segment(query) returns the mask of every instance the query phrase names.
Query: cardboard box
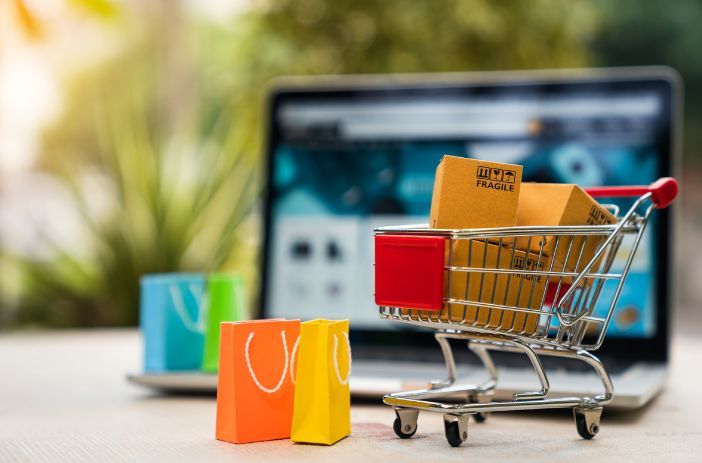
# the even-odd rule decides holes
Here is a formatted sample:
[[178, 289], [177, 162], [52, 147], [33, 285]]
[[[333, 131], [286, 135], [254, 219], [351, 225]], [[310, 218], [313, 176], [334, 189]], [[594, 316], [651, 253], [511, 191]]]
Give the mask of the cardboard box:
[[[522, 183], [517, 214], [517, 226], [533, 226], [540, 225], [551, 226], [574, 225], [596, 225], [616, 223], [616, 218], [593, 198], [577, 185], [564, 184]], [[604, 241], [605, 237], [581, 237], [571, 238], [561, 237], [556, 248], [557, 236], [547, 236], [540, 239], [517, 238], [515, 245], [517, 249], [538, 252], [542, 248], [542, 253], [553, 258], [554, 262], [552, 271], [580, 272], [593, 257], [599, 245]], [[581, 247], [583, 252], [579, 257]], [[597, 261], [595, 268], [600, 265]], [[570, 254], [567, 253], [570, 246]]]
[[[548, 277], [540, 275], [523, 275], [452, 271], [450, 277], [446, 282], [447, 292], [452, 299], [457, 299], [525, 308], [538, 309], [545, 293]], [[543, 270], [547, 263], [546, 258], [538, 259], [538, 254], [529, 253], [506, 246], [500, 246], [480, 240], [454, 240], [451, 266], [500, 269]], [[452, 321], [477, 322], [474, 327], [501, 330], [508, 332], [531, 335], [537, 332], [540, 314], [488, 308], [467, 304], [449, 303], [447, 308]]]
[[436, 171], [430, 214], [430, 227], [435, 228], [480, 228], [515, 226], [523, 166], [484, 161], [447, 155], [443, 157]]

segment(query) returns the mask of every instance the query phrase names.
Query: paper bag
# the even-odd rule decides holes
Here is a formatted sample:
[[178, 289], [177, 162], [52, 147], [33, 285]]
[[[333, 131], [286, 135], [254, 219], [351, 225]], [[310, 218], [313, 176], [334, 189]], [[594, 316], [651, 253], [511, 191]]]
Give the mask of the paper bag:
[[349, 320], [340, 321], [319, 319], [301, 323], [299, 351], [297, 361], [297, 367], [293, 422], [291, 434], [291, 439], [296, 442], [332, 445], [350, 433], [350, 398], [349, 381], [351, 370], [351, 350], [348, 336]]
[[153, 373], [184, 370], [197, 370], [200, 366], [203, 352], [204, 308], [205, 279], [203, 275], [197, 274], [173, 273], [175, 274], [154, 274], [142, 276], [140, 283], [140, 326], [144, 341], [144, 370]]
[[294, 386], [292, 370], [300, 329], [300, 320], [271, 319], [239, 322], [225, 322], [221, 323], [219, 370], [217, 396], [216, 439], [235, 443], [245, 443], [286, 438], [290, 437], [293, 408]]
[[219, 361], [220, 333], [220, 322], [240, 321], [246, 319], [244, 289], [244, 281], [242, 277], [234, 274], [216, 273], [209, 276], [207, 283], [207, 306], [205, 328], [204, 349], [202, 363], [202, 370], [212, 372], [217, 371]]

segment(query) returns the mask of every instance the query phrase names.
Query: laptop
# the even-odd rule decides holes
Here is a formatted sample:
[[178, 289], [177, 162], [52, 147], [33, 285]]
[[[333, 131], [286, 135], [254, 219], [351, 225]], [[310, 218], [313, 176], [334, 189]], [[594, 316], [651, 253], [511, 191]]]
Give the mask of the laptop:
[[[259, 309], [261, 318], [349, 318], [354, 362], [350, 385], [353, 396], [378, 398], [387, 393], [422, 387], [446, 376], [440, 349], [431, 331], [379, 319], [373, 296], [373, 230], [378, 226], [427, 223], [436, 166], [443, 155], [449, 154], [523, 165], [523, 181], [574, 183], [582, 186], [648, 184], [660, 177], [675, 175], [679, 159], [680, 85], [677, 73], [665, 67], [590, 70], [295, 78], [274, 80], [267, 101], [268, 113], [266, 187]], [[639, 248], [602, 348], [596, 352], [612, 376], [616, 395], [609, 408], [635, 409], [649, 402], [664, 386], [669, 355], [670, 314], [673, 306], [672, 235], [674, 210], [656, 212]], [[599, 377], [582, 363], [547, 357], [544, 361], [554, 397], [600, 391]], [[499, 354], [494, 356], [500, 375], [495, 399], [510, 399], [513, 393], [539, 385], [527, 359], [520, 354]], [[131, 380], [166, 390], [215, 390], [215, 376], [184, 373], [169, 375], [139, 375]], [[459, 381], [480, 381], [486, 374], [463, 342], [452, 346], [458, 365]], [[628, 199], [607, 201], [625, 209]], [[614, 295], [601, 294], [602, 304]]]
[[[436, 166], [444, 153], [524, 165], [523, 181], [575, 183], [582, 186], [648, 184], [660, 177], [673, 175], [677, 164], [678, 79], [672, 70], [661, 68], [519, 73], [287, 79], [275, 82], [268, 101], [269, 118], [267, 186], [260, 306], [262, 317], [311, 318], [350, 318], [354, 365], [350, 389], [355, 396], [381, 396], [388, 392], [426, 386], [428, 381], [445, 378], [440, 348], [429, 330], [408, 328], [379, 318], [373, 298], [373, 229], [380, 226], [427, 222]], [[672, 307], [671, 242], [672, 215], [667, 211], [657, 211], [633, 264], [603, 347], [597, 353], [612, 374], [616, 393], [612, 407], [637, 408], [649, 401], [663, 387], [669, 351], [669, 315]], [[586, 365], [555, 359], [544, 359], [554, 396], [599, 390], [599, 379]], [[497, 398], [509, 398], [513, 392], [533, 387], [538, 381], [526, 358], [516, 353], [496, 357], [500, 375]], [[461, 375], [468, 381], [485, 375], [464, 344], [453, 345]], [[627, 200], [611, 201], [622, 208], [627, 207]], [[602, 305], [614, 295], [601, 294]]]

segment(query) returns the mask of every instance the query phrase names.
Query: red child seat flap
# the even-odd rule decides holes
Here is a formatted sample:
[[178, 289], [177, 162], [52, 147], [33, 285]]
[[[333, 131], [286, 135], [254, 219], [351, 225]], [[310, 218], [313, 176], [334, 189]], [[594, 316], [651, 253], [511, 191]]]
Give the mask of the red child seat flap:
[[444, 269], [446, 238], [441, 236], [376, 235], [375, 240], [375, 301], [378, 306], [385, 306], [440, 311], [443, 305]]

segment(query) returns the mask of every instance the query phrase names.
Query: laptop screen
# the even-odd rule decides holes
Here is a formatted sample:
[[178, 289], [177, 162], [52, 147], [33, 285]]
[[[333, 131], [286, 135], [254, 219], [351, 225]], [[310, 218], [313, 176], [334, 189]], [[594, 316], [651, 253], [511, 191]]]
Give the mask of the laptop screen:
[[[667, 170], [670, 156], [670, 100], [660, 86], [645, 82], [575, 82], [450, 86], [435, 88], [297, 91], [278, 93], [273, 104], [266, 261], [263, 302], [266, 316], [304, 318], [349, 318], [355, 330], [391, 330], [395, 325], [379, 318], [373, 299], [373, 229], [379, 226], [428, 222], [435, 169], [444, 153], [524, 165], [523, 181], [573, 183], [583, 186], [649, 184]], [[657, 288], [660, 224], [657, 216], [646, 232], [630, 271], [608, 334], [615, 337], [650, 338], [657, 334]], [[604, 287], [598, 310], [605, 311], [616, 287]], [[626, 210], [631, 200], [605, 200]]]

